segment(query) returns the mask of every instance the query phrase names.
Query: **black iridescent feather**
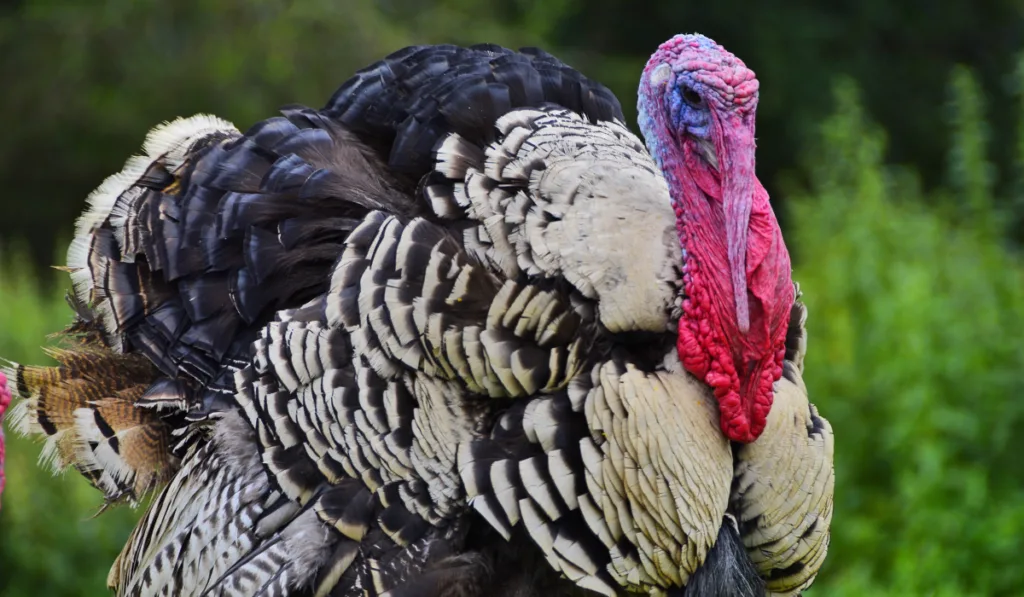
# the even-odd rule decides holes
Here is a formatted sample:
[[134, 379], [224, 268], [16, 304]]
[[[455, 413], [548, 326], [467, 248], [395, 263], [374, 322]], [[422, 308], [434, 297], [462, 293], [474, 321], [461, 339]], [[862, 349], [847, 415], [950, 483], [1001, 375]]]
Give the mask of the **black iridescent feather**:
[[493, 125], [500, 116], [516, 108], [558, 105], [584, 115], [594, 121], [625, 120], [619, 101], [610, 90], [540, 49], [524, 48], [517, 52], [490, 43], [466, 47], [448, 45], [414, 46], [403, 49], [360, 71], [338, 89], [323, 109], [324, 114], [336, 119], [377, 150], [386, 161], [390, 172], [403, 178], [413, 186], [432, 168], [433, 152], [439, 140], [450, 133], [455, 133], [480, 146], [493, 142], [496, 132]]

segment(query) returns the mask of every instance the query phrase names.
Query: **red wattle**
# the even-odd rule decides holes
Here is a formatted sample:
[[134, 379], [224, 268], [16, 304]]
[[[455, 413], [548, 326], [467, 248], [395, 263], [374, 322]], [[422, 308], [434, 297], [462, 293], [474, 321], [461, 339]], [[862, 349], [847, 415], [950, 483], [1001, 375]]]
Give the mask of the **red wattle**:
[[[692, 253], [687, 256], [684, 278], [685, 298], [682, 305], [683, 313], [678, 326], [677, 351], [685, 369], [711, 386], [719, 405], [721, 430], [733, 441], [748, 443], [757, 439], [764, 429], [773, 402], [774, 384], [781, 376], [785, 349], [784, 344], [785, 332], [788, 326], [788, 308], [774, 326], [768, 325], [762, 340], [778, 348], [774, 351], [764, 354], [726, 336], [726, 332], [735, 326], [735, 322], [723, 320], [721, 309], [711, 300], [712, 280], [704, 274], [698, 259]], [[737, 371], [737, 357], [752, 364], [751, 370]], [[734, 356], [733, 349], [739, 349], [743, 354]], [[684, 232], [685, 226], [681, 221], [680, 234]], [[781, 293], [785, 304], [785, 287]]]

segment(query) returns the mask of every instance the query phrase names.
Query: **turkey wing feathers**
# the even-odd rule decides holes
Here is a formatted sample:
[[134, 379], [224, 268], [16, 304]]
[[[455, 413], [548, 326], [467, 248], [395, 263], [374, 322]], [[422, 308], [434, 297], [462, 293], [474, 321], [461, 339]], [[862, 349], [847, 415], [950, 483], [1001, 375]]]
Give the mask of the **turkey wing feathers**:
[[341, 126], [308, 109], [290, 108], [280, 117], [261, 122], [243, 135], [225, 121], [204, 115], [181, 120], [154, 129], [146, 140], [144, 156], [130, 160], [124, 171], [112, 177], [90, 197], [90, 210], [79, 220], [78, 233], [69, 250], [68, 263], [79, 299], [90, 307], [108, 332], [108, 343], [117, 351], [140, 351], [168, 376], [185, 375], [197, 384], [232, 389], [221, 368], [226, 359], [246, 360], [254, 331], [281, 308], [294, 307], [325, 290], [327, 274], [340, 253], [346, 234], [370, 209], [386, 209], [393, 213], [415, 213], [415, 202], [391, 188], [384, 169], [371, 152]]

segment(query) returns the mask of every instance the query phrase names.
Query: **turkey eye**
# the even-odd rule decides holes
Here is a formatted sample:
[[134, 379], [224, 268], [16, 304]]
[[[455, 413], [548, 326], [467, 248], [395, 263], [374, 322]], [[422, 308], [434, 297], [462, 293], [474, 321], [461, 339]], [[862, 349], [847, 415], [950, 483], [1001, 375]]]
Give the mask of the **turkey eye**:
[[691, 105], [696, 107], [700, 106], [702, 102], [702, 98], [695, 90], [690, 87], [683, 87], [682, 91], [684, 100]]

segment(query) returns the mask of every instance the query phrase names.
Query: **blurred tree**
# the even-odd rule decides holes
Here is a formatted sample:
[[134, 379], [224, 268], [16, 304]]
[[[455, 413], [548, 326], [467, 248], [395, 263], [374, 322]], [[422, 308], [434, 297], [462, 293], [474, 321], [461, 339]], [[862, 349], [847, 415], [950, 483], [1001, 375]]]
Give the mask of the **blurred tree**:
[[[0, 112], [11, 116], [0, 139], [0, 179], [3, 185], [0, 237], [28, 237], [35, 262], [49, 265], [56, 234], [68, 234], [87, 194], [139, 149], [147, 130], [161, 121], [199, 112], [216, 113], [244, 129], [290, 102], [320, 107], [352, 72], [407, 44], [420, 43], [495, 41], [516, 47], [544, 41], [530, 29], [549, 26], [540, 16], [540, 1], [520, 2], [520, 17], [483, 11], [474, 0], [434, 1], [401, 19], [394, 19], [372, 0], [314, 1], [258, 0], [184, 0], [172, 3], [149, 0], [109, 0], [93, 3], [55, 3], [44, 0], [27, 0], [0, 13], [0, 78], [11, 83], [0, 97]], [[558, 14], [548, 9], [543, 14], [557, 20]]]
[[[796, 150], [827, 110], [829, 82], [837, 74], [851, 74], [863, 88], [866, 106], [892, 134], [889, 160], [919, 167], [926, 189], [940, 185], [947, 140], [935, 124], [945, 117], [941, 100], [949, 65], [958, 62], [973, 67], [990, 96], [991, 141], [999, 150], [992, 174], [1001, 204], [1024, 213], [1017, 173], [1011, 170], [1014, 105], [1020, 93], [1006, 76], [1015, 66], [1014, 52], [1024, 45], [1024, 14], [1019, 3], [1007, 0], [890, 3], [886, 0], [824, 4], [800, 0], [786, 0], [769, 8], [749, 0], [696, 4], [608, 0], [517, 0], [506, 2], [479, 0], [184, 0], [174, 3], [151, 0], [106, 0], [87, 3], [23, 0], [0, 10], [0, 75], [8, 84], [0, 98], [0, 110], [9, 116], [0, 144], [0, 178], [3, 182], [1, 237], [16, 235], [29, 237], [35, 262], [48, 263], [55, 234], [66, 233], [86, 194], [137, 149], [146, 130], [158, 121], [199, 111], [214, 112], [245, 127], [290, 102], [319, 106], [351, 72], [406, 44], [489, 41], [511, 46], [542, 45], [608, 85], [619, 95], [630, 122], [635, 114], [635, 89], [642, 65], [659, 42], [680, 31], [702, 30], [745, 59], [760, 75], [763, 92], [759, 118], [759, 170], [768, 189], [777, 195], [779, 175], [801, 176]], [[788, 222], [780, 196], [780, 219]]]

